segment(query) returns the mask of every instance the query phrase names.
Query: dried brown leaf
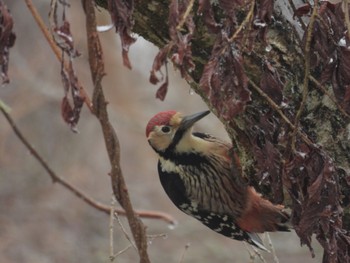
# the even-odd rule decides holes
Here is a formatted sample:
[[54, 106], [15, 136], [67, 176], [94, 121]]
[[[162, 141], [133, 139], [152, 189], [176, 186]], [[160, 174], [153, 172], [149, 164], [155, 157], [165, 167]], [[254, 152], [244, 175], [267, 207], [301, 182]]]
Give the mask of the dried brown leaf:
[[168, 90], [168, 80], [166, 80], [158, 89], [156, 93], [156, 98], [160, 99], [162, 101], [164, 100]]
[[63, 51], [67, 53], [70, 57], [76, 57], [80, 55], [80, 53], [75, 49], [74, 44], [73, 37], [70, 30], [70, 23], [66, 20], [64, 20], [62, 25], [61, 26], [57, 26], [54, 30], [56, 34], [56, 43], [60, 46]]
[[[176, 0], [172, 0], [170, 4], [169, 15], [169, 33], [171, 40], [172, 50], [171, 58], [173, 62], [180, 70], [181, 76], [188, 80], [192, 80], [188, 72], [194, 71], [195, 65], [192, 60], [192, 51], [191, 42], [194, 30], [195, 30], [195, 24], [193, 20], [193, 12], [191, 11], [186, 13], [187, 9], [190, 4], [189, 0], [180, 1]], [[184, 28], [179, 28], [180, 21], [184, 23]]]
[[[163, 75], [161, 71], [161, 67], [165, 65], [166, 65], [167, 59], [167, 57], [172, 47], [172, 44], [168, 44], [162, 48], [158, 53], [155, 58], [153, 62], [152, 68], [150, 74], [150, 80], [149, 78], [150, 83], [154, 84], [155, 85], [156, 84], [163, 79]], [[158, 77], [157, 75], [158, 71], [161, 75], [161, 77]]]
[[311, 238], [314, 233], [318, 240], [325, 250], [325, 257], [331, 255], [336, 258], [341, 251], [338, 246], [340, 243], [337, 238], [340, 233], [342, 226], [341, 222], [342, 210], [340, 206], [340, 197], [338, 182], [334, 164], [330, 157], [321, 149], [300, 144], [297, 154], [293, 158], [288, 166], [288, 176], [283, 179], [290, 182], [289, 190], [293, 199], [293, 216], [292, 220], [295, 226], [295, 230], [300, 238], [301, 242], [309, 247], [312, 253]]
[[217, 23], [215, 19], [213, 10], [211, 5], [210, 0], [199, 0], [198, 10], [197, 13], [201, 15], [202, 15], [205, 24], [209, 31], [210, 32], [215, 34], [220, 32], [220, 29], [221, 25]]
[[213, 48], [211, 58], [205, 66], [200, 82], [201, 89], [204, 91], [213, 107], [217, 110], [219, 116], [225, 120], [232, 120], [235, 116], [243, 111], [246, 104], [250, 99], [250, 92], [247, 86], [247, 78], [243, 66], [243, 58], [238, 50], [233, 49], [231, 45], [226, 42], [222, 39], [218, 39]]
[[274, 1], [272, 0], [260, 0], [262, 1], [258, 1], [257, 14], [255, 20], [255, 25], [257, 20], [260, 23], [264, 23], [266, 24], [271, 22], [271, 19], [273, 11]]
[[[312, 33], [311, 45], [310, 49], [311, 53], [311, 68], [313, 69], [321, 67], [322, 70], [327, 67], [330, 61], [330, 58], [337, 59], [336, 52], [339, 40], [342, 38], [345, 30], [344, 16], [340, 5], [335, 5], [337, 6], [327, 4], [327, 2], [322, 2], [317, 19], [315, 20], [314, 27]], [[305, 46], [308, 31], [306, 29], [303, 39]]]
[[350, 113], [350, 51], [347, 46], [350, 45], [350, 41], [344, 36], [344, 41], [345, 45], [338, 47], [337, 52], [338, 57], [338, 61], [337, 66], [333, 68], [332, 84], [334, 93], [337, 100], [341, 107], [348, 113]]
[[[78, 122], [80, 117], [80, 113], [84, 103], [84, 96], [82, 95], [81, 88], [78, 82], [77, 77], [74, 71], [72, 62], [70, 59], [68, 71], [67, 73], [65, 69], [62, 64], [61, 71], [61, 77], [64, 89], [64, 97], [62, 101], [61, 108], [62, 117], [66, 123], [70, 125], [72, 131], [77, 132], [76, 126]], [[69, 101], [69, 92], [71, 92], [71, 98], [73, 102], [73, 107]]]
[[301, 5], [295, 9], [297, 10], [294, 11], [293, 18], [294, 19], [296, 17], [300, 17], [310, 14], [311, 10], [311, 5], [308, 3]]
[[225, 13], [228, 17], [234, 17], [235, 15], [236, 10], [243, 4], [246, 2], [243, 0], [219, 0], [218, 3], [221, 8]]
[[73, 118], [73, 110], [71, 106], [67, 97], [68, 96], [64, 96], [61, 103], [61, 113], [63, 120], [67, 123], [71, 123], [71, 122]]
[[133, 12], [134, 8], [134, 0], [128, 0], [126, 1], [122, 0], [108, 0], [108, 10], [117, 32], [120, 36], [122, 47], [122, 54], [124, 66], [128, 67], [130, 70], [132, 67], [128, 55], [129, 50], [130, 46], [137, 40], [131, 36], [131, 31], [134, 23], [132, 17]]
[[264, 66], [262, 76], [260, 80], [260, 88], [278, 105], [280, 105], [283, 99], [283, 95], [282, 92], [284, 85], [281, 80], [278, 71], [267, 61], [266, 60]]

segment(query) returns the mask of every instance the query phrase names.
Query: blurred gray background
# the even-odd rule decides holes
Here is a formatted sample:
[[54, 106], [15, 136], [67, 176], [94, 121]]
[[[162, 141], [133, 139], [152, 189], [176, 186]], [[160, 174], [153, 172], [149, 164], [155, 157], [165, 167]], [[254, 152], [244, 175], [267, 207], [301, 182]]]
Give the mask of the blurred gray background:
[[[133, 67], [131, 71], [122, 65], [119, 37], [112, 31], [100, 34], [104, 51], [106, 75], [102, 83], [109, 103], [109, 112], [121, 144], [121, 161], [124, 174], [135, 209], [146, 209], [163, 211], [172, 215], [179, 223], [172, 231], [167, 224], [158, 220], [144, 220], [149, 234], [166, 234], [167, 238], [158, 238], [150, 242], [149, 251], [152, 262], [179, 262], [186, 245], [191, 243], [182, 262], [262, 262], [258, 259], [252, 260], [244, 244], [218, 235], [195, 220], [179, 212], [166, 196], [159, 182], [156, 168], [157, 158], [145, 139], [145, 127], [149, 119], [160, 110], [174, 109], [187, 114], [207, 109], [205, 105], [198, 96], [192, 93], [188, 86], [169, 65], [170, 79], [169, 92], [164, 102], [155, 99], [156, 86], [149, 84], [149, 74], [157, 48], [139, 37], [136, 44], [131, 47], [129, 55]], [[4, 117], [0, 115], [0, 257], [1, 263], [26, 262], [48, 263], [55, 262], [109, 262], [109, 217], [90, 207], [58, 184], [53, 184], [49, 176], [15, 136]], [[0, 98], [11, 107], [11, 114], [21, 130], [58, 175], [65, 178], [101, 202], [109, 205], [112, 194], [109, 176], [109, 164], [98, 120], [84, 106], [78, 126], [79, 134], [73, 134], [61, 118], [60, 107], [63, 91], [60, 75], [60, 66], [34, 21], [24, 1], [4, 0], [13, 15], [15, 23], [14, 30], [17, 36], [15, 47], [10, 50], [10, 84], [0, 87]], [[79, 78], [90, 95], [92, 90], [86, 47], [84, 15], [79, 1], [70, 1], [72, 5], [67, 14], [71, 25], [76, 47], [82, 55], [73, 62]], [[271, 238], [280, 262], [321, 262], [321, 251], [315, 242], [316, 258], [312, 259], [307, 247], [301, 247], [294, 233], [273, 233]], [[211, 133], [222, 138], [227, 138], [222, 126], [214, 116], [210, 115], [197, 124], [196, 129]], [[115, 251], [120, 251], [129, 244], [119, 226], [115, 222]], [[50, 1], [36, 0], [34, 3], [47, 24]], [[136, 250], [131, 248], [117, 258], [117, 262], [138, 262]], [[101, 25], [110, 23], [107, 11], [98, 10], [98, 22]], [[262, 253], [267, 262], [274, 262], [271, 254]], [[128, 231], [126, 220], [122, 217], [122, 222]]]

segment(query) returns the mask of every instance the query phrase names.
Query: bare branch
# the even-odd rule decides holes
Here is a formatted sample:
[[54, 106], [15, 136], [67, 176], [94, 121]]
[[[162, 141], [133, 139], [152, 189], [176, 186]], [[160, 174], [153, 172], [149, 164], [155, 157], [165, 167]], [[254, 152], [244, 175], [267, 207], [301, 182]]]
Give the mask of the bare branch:
[[88, 48], [90, 69], [94, 87], [93, 97], [94, 109], [93, 108], [94, 113], [99, 120], [101, 125], [111, 166], [111, 170], [110, 174], [111, 178], [113, 191], [116, 198], [122, 207], [125, 209], [130, 228], [134, 238], [139, 254], [140, 262], [146, 263], [150, 262], [147, 251], [147, 238], [145, 228], [142, 222], [133, 209], [125, 182], [120, 165], [120, 147], [117, 135], [109, 120], [107, 109], [107, 104], [104, 95], [101, 82], [104, 75], [105, 75], [104, 70], [103, 53], [98, 34], [94, 6], [94, 1], [90, 0], [84, 0], [83, 5], [86, 15], [86, 24], [88, 43]]
[[[0, 99], [0, 110], [5, 117], [12, 128], [15, 134], [25, 146], [34, 157], [41, 165], [49, 175], [54, 183], [57, 183], [61, 185], [77, 196], [79, 198], [92, 207], [106, 214], [110, 214], [110, 207], [99, 202], [90, 197], [85, 193], [77, 187], [73, 185], [65, 179], [59, 176], [54, 172], [43, 158], [34, 148], [28, 141], [19, 129], [14, 121], [10, 115], [8, 106], [3, 106], [5, 105]], [[134, 212], [139, 216], [144, 218], [155, 219], [159, 219], [164, 221], [169, 224], [176, 224], [176, 220], [170, 215], [163, 212], [142, 210]], [[114, 209], [114, 214], [117, 214], [125, 216], [126, 214], [124, 210], [120, 209]]]
[[344, 109], [337, 101], [335, 97], [328, 91], [327, 91], [325, 87], [311, 75], [310, 74], [309, 78], [315, 85], [318, 88], [326, 95], [327, 95], [332, 102], [336, 105], [338, 109], [345, 117], [349, 118], [350, 116]]
[[176, 28], [176, 29], [180, 31], [183, 27], [185, 23], [187, 18], [193, 7], [194, 1], [195, 0], [190, 0], [190, 1], [187, 7], [185, 12]]
[[[296, 130], [296, 128], [294, 124], [288, 119], [277, 104], [263, 91], [251, 80], [249, 78], [249, 83], [259, 94], [261, 96], [269, 103], [270, 107], [276, 111], [284, 121], [291, 129]], [[297, 130], [298, 135], [299, 134], [303, 141], [309, 145], [313, 145], [313, 142], [310, 140], [306, 134], [299, 130]]]
[[183, 263], [184, 262], [184, 258], [186, 253], [188, 250], [190, 246], [190, 243], [187, 243], [185, 246], [185, 247], [182, 254], [181, 255], [179, 262], [179, 263]]
[[303, 83], [302, 100], [300, 104], [299, 108], [296, 114], [294, 122], [294, 126], [295, 126], [293, 131], [291, 143], [291, 149], [295, 152], [296, 135], [298, 131], [300, 118], [303, 111], [305, 107], [309, 89], [310, 64], [310, 52], [312, 36], [312, 33], [314, 29], [314, 24], [317, 16], [318, 10], [318, 0], [315, 0], [313, 10], [307, 30], [306, 41], [304, 55], [304, 76]]
[[116, 201], [114, 197], [115, 196], [112, 196], [111, 201], [110, 218], [110, 223], [109, 228], [110, 232], [110, 257], [109, 257], [111, 262], [113, 262], [115, 257], [114, 254], [114, 208]]
[[[64, 68], [68, 73], [70, 67], [68, 62], [62, 60], [62, 52], [53, 39], [51, 35], [44, 22], [39, 13], [33, 4], [32, 0], [25, 0], [26, 4], [27, 4], [28, 8], [40, 29], [51, 48], [59, 62], [62, 64], [63, 63]], [[90, 99], [87, 93], [83, 87], [80, 83], [78, 79], [77, 80], [77, 84], [84, 99], [84, 101], [88, 108], [92, 111], [92, 104]]]

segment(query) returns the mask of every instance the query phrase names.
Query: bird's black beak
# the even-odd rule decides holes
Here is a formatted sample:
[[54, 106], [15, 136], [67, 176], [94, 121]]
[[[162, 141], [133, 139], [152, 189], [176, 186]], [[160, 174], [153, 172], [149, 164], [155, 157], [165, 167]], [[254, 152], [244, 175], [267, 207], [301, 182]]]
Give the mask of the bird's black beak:
[[184, 131], [188, 129], [194, 125], [194, 123], [198, 121], [210, 113], [210, 111], [205, 111], [201, 112], [187, 116], [183, 117], [179, 127], [179, 130], [183, 130]]

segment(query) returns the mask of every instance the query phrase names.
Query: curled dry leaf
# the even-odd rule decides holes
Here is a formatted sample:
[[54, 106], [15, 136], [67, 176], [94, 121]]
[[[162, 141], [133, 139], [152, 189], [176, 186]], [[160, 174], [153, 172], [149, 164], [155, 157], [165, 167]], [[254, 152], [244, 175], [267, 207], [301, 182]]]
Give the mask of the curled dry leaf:
[[156, 93], [156, 98], [160, 99], [162, 101], [164, 100], [167, 93], [168, 87], [168, 77], [166, 77], [166, 79], [164, 83], [159, 87]]
[[[193, 11], [186, 12], [188, 7], [190, 4], [190, 0], [180, 1], [172, 0], [170, 5], [169, 16], [169, 36], [170, 34], [172, 48], [171, 49], [171, 58], [175, 66], [180, 70], [181, 76], [187, 80], [187, 81], [191, 81], [191, 78], [188, 72], [194, 71], [195, 65], [192, 60], [192, 53], [191, 42], [195, 28], [195, 24], [193, 20]], [[179, 24], [181, 26], [183, 21], [184, 28], [179, 28]]]
[[250, 99], [250, 92], [247, 86], [247, 77], [243, 68], [243, 59], [239, 51], [232, 49], [232, 46], [220, 39], [219, 39], [215, 45], [210, 59], [204, 68], [202, 77], [200, 81], [200, 87], [205, 93], [213, 107], [216, 109], [220, 117], [228, 121], [232, 120], [235, 116], [243, 111], [246, 104]]
[[131, 63], [128, 56], [128, 52], [130, 47], [136, 40], [135, 38], [131, 36], [131, 32], [133, 24], [132, 15], [134, 7], [134, 1], [132, 0], [127, 1], [119, 0], [108, 0], [108, 10], [117, 32], [120, 36], [122, 47], [122, 54], [124, 66], [130, 69], [132, 68]]
[[[78, 83], [76, 75], [73, 68], [72, 62], [70, 60], [68, 72], [67, 73], [62, 64], [61, 73], [61, 77], [65, 93], [65, 94], [62, 100], [61, 109], [61, 113], [63, 118], [65, 122], [69, 124], [73, 132], [77, 132], [76, 126], [78, 122], [80, 117], [80, 113], [84, 103], [84, 98], [81, 92], [81, 88]], [[73, 108], [71, 105], [69, 98], [69, 91], [71, 92], [71, 96], [73, 101]]]
[[244, 0], [219, 0], [218, 3], [221, 8], [225, 13], [227, 17], [229, 17], [234, 18], [235, 16], [236, 10], [240, 8], [245, 2]]
[[[164, 100], [167, 93], [169, 83], [167, 65], [166, 67], [167, 60], [167, 56], [173, 44], [169, 44], [159, 51], [154, 60], [150, 74], [150, 80], [149, 78], [150, 83], [154, 84], [154, 85], [163, 80], [164, 78], [164, 81], [158, 89], [156, 93], [156, 98], [157, 98], [163, 101]], [[165, 75], [165, 80], [163, 74], [161, 71], [161, 66], [165, 66], [166, 70]], [[157, 73], [159, 73], [160, 77], [157, 76]]]
[[306, 4], [301, 5], [294, 10], [293, 19], [295, 19], [295, 17], [300, 17], [310, 14], [310, 13], [312, 9], [310, 3], [306, 3]]
[[[340, 46], [338, 49], [338, 63], [336, 67], [334, 67], [332, 81], [333, 90], [336, 98], [340, 105], [346, 112], [350, 114], [350, 51], [348, 46], [350, 46], [350, 41], [346, 41], [346, 46]], [[346, 36], [343, 37], [346, 38]]]
[[257, 1], [258, 6], [257, 10], [257, 14], [254, 20], [255, 21], [260, 21], [258, 22], [263, 23], [267, 24], [271, 22], [272, 15], [273, 11], [274, 1], [272, 0], [264, 0], [260, 1]]
[[257, 119], [249, 121], [248, 132], [247, 131], [253, 152], [254, 159], [256, 163], [255, 167], [256, 171], [256, 178], [261, 185], [271, 187], [272, 197], [274, 203], [282, 203], [284, 198], [282, 180], [282, 154], [276, 146], [280, 144], [283, 138], [280, 134], [284, 133], [284, 128], [279, 119], [274, 116], [272, 111], [264, 112], [260, 110], [257, 114]]
[[[179, 2], [176, 0], [170, 2], [169, 11], [169, 30], [170, 42], [159, 51], [154, 60], [149, 79], [152, 84], [156, 84], [163, 79], [163, 75], [161, 71], [161, 67], [166, 64], [168, 55], [173, 63], [180, 71], [182, 77], [188, 81], [193, 80], [188, 73], [194, 70], [195, 65], [192, 60], [191, 42], [193, 33], [195, 29], [195, 25], [193, 21], [193, 16], [192, 12], [186, 12], [189, 5], [189, 0]], [[166, 70], [166, 76], [165, 80], [157, 91], [156, 98], [164, 100], [166, 94], [168, 89], [168, 73]], [[183, 22], [184, 28], [179, 28], [180, 22]], [[156, 73], [161, 73], [159, 78]]]
[[76, 57], [80, 55], [80, 53], [75, 49], [74, 44], [73, 36], [72, 36], [70, 28], [70, 23], [66, 20], [64, 20], [62, 25], [61, 26], [55, 25], [57, 26], [53, 29], [56, 34], [55, 40], [57, 45], [70, 57]]
[[14, 45], [16, 37], [15, 33], [12, 31], [14, 22], [12, 17], [9, 11], [3, 1], [0, 1], [0, 65], [1, 71], [2, 83], [8, 83], [9, 81], [8, 73], [9, 55], [9, 49]]
[[[65, 122], [70, 125], [72, 131], [77, 132], [77, 128], [76, 127], [80, 117], [80, 113], [84, 103], [85, 99], [82, 93], [82, 88], [79, 83], [73, 65], [73, 59], [79, 55], [79, 52], [75, 49], [73, 36], [70, 29], [70, 23], [66, 18], [65, 9], [70, 6], [64, 1], [56, 1], [50, 10], [51, 26], [53, 29], [53, 38], [56, 43], [61, 49], [63, 53], [67, 55], [68, 58], [62, 55], [61, 68], [61, 78], [64, 90], [64, 96], [61, 105], [61, 115]], [[60, 25], [58, 21], [59, 5], [60, 4], [62, 8], [61, 17], [62, 24]]]
[[221, 25], [215, 20], [214, 14], [213, 10], [211, 6], [210, 0], [199, 0], [198, 8], [197, 13], [202, 16], [205, 24], [208, 29], [209, 32], [216, 34], [220, 32]]
[[[50, 20], [50, 25], [52, 29], [52, 36], [57, 46], [59, 46], [64, 53], [68, 55], [68, 57], [73, 58], [79, 56], [80, 54], [75, 48], [74, 44], [74, 40], [71, 31], [69, 22], [66, 18], [66, 9], [70, 5], [65, 1], [53, 1], [51, 7], [49, 14]], [[61, 13], [61, 18], [59, 23], [58, 14]]]
[[[332, 63], [337, 61], [330, 61], [330, 57], [335, 60], [337, 59], [336, 55], [335, 55], [339, 40], [342, 38], [345, 30], [345, 26], [343, 18], [343, 12], [340, 5], [335, 6], [323, 2], [319, 12], [318, 16], [315, 21], [314, 26], [312, 33], [311, 45], [310, 50], [311, 58], [310, 56], [311, 62], [310, 64], [312, 69], [321, 68], [319, 69], [324, 70], [328, 66], [330, 62]], [[306, 29], [303, 39], [304, 45], [306, 44], [307, 34], [308, 31]], [[326, 80], [325, 75], [322, 79]]]
[[[172, 46], [171, 44], [168, 44], [159, 51], [155, 58], [153, 62], [152, 68], [150, 74], [150, 83], [154, 84], [155, 85], [156, 84], [163, 79], [163, 75], [161, 71], [161, 67], [165, 65], [167, 60], [167, 56]], [[160, 73], [161, 77], [159, 77], [158, 78], [157, 73]]]
[[350, 49], [349, 51], [350, 42], [343, 19], [344, 15], [340, 4], [334, 6], [334, 5], [323, 3], [323, 7], [320, 11], [322, 20], [317, 20], [315, 23], [315, 28], [313, 34], [312, 51], [314, 52], [313, 61], [313, 68], [317, 67], [322, 68], [321, 79], [321, 83], [331, 82], [335, 96], [340, 106], [348, 113], [350, 113], [350, 79], [349, 75], [350, 69]]
[[280, 78], [280, 76], [277, 70], [271, 65], [269, 61], [265, 61], [264, 63], [262, 76], [260, 80], [260, 88], [278, 105], [280, 105], [283, 99], [283, 86], [284, 86]]
[[67, 96], [65, 96], [62, 98], [61, 107], [61, 113], [63, 120], [67, 123], [71, 123], [74, 117], [73, 117], [74, 115], [73, 110], [70, 104]]
[[302, 244], [306, 244], [310, 249], [312, 253], [311, 238], [314, 233], [316, 237], [325, 249], [325, 257], [331, 256], [340, 258], [338, 253], [342, 253], [340, 248], [343, 242], [337, 238], [342, 231], [341, 219], [342, 211], [340, 204], [340, 196], [334, 163], [331, 159], [322, 149], [301, 144], [298, 151], [285, 167], [286, 171], [284, 180], [288, 182], [288, 190], [293, 198], [293, 215], [292, 220], [296, 231], [301, 240]]

